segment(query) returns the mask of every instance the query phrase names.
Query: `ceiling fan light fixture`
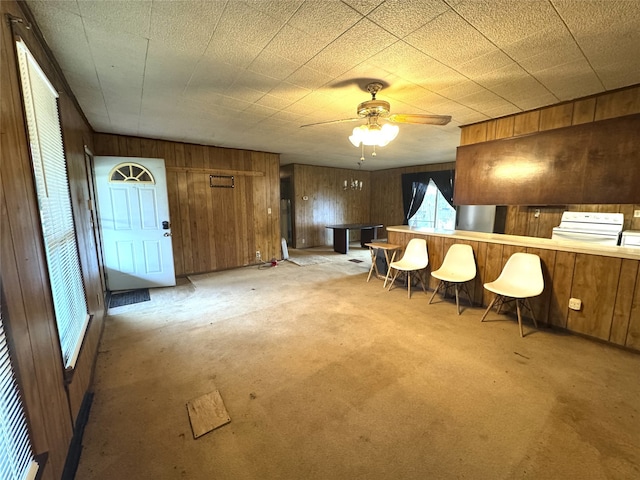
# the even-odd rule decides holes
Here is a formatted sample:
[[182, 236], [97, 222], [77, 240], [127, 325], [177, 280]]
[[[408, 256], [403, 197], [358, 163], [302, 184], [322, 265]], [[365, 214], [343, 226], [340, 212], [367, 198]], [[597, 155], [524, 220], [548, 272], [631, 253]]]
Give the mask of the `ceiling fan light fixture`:
[[375, 146], [384, 147], [394, 139], [395, 139], [399, 131], [399, 127], [397, 125], [385, 124], [381, 126], [374, 123], [372, 124], [367, 124], [354, 128], [352, 134], [349, 138], [350, 142], [357, 148], [361, 145], [370, 146]]

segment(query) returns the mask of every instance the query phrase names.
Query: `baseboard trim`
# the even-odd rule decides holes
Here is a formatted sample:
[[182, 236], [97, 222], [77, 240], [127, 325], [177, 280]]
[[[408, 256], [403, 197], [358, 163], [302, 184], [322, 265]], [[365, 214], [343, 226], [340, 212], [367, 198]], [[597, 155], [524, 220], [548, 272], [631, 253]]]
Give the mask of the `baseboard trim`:
[[79, 463], [82, 449], [82, 438], [84, 433], [84, 429], [88, 420], [90, 410], [94, 396], [93, 392], [87, 392], [84, 397], [79, 411], [74, 430], [74, 434], [69, 447], [62, 475], [60, 480], [74, 480]]

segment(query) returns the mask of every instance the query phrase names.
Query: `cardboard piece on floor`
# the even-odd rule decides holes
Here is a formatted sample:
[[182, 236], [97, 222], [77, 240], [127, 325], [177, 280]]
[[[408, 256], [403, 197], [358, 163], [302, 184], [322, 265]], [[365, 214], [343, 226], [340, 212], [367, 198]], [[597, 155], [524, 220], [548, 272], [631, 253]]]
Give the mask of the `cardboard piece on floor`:
[[213, 430], [230, 422], [231, 420], [218, 390], [216, 390], [190, 401], [186, 404], [193, 433], [195, 439]]

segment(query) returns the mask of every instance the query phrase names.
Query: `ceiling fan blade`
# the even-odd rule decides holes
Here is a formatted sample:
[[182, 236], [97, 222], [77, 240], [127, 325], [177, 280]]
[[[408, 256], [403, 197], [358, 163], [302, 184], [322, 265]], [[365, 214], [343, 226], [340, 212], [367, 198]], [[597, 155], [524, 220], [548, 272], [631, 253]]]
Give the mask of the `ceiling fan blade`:
[[395, 123], [423, 124], [430, 125], [447, 125], [451, 120], [451, 116], [441, 115], [412, 114], [411, 114], [392, 114], [386, 119], [389, 121]]
[[347, 122], [358, 121], [362, 121], [362, 118], [348, 118], [350, 119], [331, 120], [333, 121], [320, 122], [309, 124], [301, 125], [300, 128], [304, 127], [320, 125], [334, 124]]

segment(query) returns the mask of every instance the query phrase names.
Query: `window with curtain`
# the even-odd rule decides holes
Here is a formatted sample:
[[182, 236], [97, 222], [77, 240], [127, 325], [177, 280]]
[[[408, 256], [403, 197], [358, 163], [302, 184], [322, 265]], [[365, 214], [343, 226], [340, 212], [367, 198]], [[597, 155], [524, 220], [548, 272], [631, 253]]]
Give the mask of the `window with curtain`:
[[[440, 191], [431, 179], [425, 189], [424, 198], [412, 217], [408, 219], [408, 225], [412, 227], [423, 227], [432, 228], [440, 230], [455, 230], [456, 211], [446, 200]], [[415, 189], [420, 188], [416, 185], [413, 185]]]
[[414, 227], [424, 227], [447, 230], [455, 230], [456, 210], [453, 204], [453, 197], [455, 170], [445, 170], [443, 171], [421, 172], [402, 175], [402, 182], [403, 202], [405, 214], [405, 224]]
[[36, 62], [23, 41], [17, 41], [17, 48], [25, 114], [28, 130], [33, 171], [39, 208], [49, 277], [60, 344], [65, 368], [69, 370], [74, 368], [89, 320], [88, 311], [80, 265], [61, 130], [58, 105], [58, 94]]
[[0, 308], [0, 478], [8, 480], [30, 480], [35, 478], [38, 468], [34, 458], [28, 432], [26, 420], [17, 383], [12, 366], [2, 316], [2, 311]]

